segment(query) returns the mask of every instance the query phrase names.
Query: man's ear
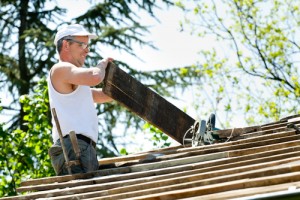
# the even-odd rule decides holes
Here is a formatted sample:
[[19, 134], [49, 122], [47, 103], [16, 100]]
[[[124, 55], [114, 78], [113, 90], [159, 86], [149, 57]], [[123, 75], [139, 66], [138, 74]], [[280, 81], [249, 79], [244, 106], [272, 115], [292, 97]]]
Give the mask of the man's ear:
[[67, 51], [68, 51], [70, 47], [70, 43], [68, 41], [64, 40], [63, 39], [63, 43], [62, 48]]

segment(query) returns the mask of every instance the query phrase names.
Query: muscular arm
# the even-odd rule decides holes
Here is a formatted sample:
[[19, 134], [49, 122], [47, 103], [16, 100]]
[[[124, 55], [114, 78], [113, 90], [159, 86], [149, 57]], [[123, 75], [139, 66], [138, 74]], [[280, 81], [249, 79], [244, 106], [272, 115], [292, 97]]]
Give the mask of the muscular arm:
[[107, 95], [103, 93], [102, 89], [98, 88], [94, 88], [90, 89], [92, 90], [93, 99], [95, 103], [104, 103], [112, 101], [113, 99], [108, 96]]
[[103, 79], [101, 75], [101, 73], [105, 73], [105, 72], [97, 67], [85, 68], [81, 68], [77, 67], [70, 63], [66, 62], [61, 62], [55, 65], [54, 65], [51, 71], [51, 80], [54, 87], [58, 92], [63, 93], [69, 93], [73, 91], [74, 91], [74, 86], [78, 85], [82, 85], [93, 86], [98, 85]]

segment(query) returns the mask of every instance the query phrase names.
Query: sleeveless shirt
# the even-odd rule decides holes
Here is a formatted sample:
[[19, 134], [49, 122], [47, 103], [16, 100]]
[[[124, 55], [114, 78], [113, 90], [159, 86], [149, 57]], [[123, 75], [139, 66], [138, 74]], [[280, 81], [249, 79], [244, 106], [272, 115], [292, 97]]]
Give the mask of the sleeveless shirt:
[[[54, 107], [56, 112], [63, 136], [68, 135], [71, 130], [75, 131], [75, 133], [84, 135], [89, 138], [96, 142], [98, 138], [98, 121], [97, 114], [93, 99], [92, 94], [91, 88], [89, 86], [79, 85], [73, 92], [66, 94], [62, 94], [56, 91], [53, 86], [51, 80], [50, 76], [51, 71], [50, 71], [47, 79], [48, 87], [49, 99], [51, 111]], [[52, 113], [52, 135], [54, 144], [59, 138], [57, 128]]]

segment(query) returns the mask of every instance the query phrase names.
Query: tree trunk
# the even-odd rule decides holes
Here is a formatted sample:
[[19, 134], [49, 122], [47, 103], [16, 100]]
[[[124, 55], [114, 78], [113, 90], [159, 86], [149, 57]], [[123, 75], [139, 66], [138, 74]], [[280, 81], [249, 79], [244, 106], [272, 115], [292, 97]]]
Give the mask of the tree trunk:
[[[20, 1], [20, 11], [19, 15], [20, 19], [19, 36], [19, 50], [18, 48], [19, 64], [20, 80], [20, 84], [18, 88], [19, 96], [30, 93], [29, 92], [29, 72], [27, 66], [27, 62], [25, 50], [26, 46], [26, 42], [24, 37], [24, 33], [26, 30], [28, 26], [27, 21], [29, 0], [24, 0]], [[19, 125], [21, 129], [25, 131], [26, 127], [22, 124], [24, 124], [24, 120], [23, 119], [25, 114], [23, 110], [23, 106], [24, 105], [20, 104], [20, 123]]]

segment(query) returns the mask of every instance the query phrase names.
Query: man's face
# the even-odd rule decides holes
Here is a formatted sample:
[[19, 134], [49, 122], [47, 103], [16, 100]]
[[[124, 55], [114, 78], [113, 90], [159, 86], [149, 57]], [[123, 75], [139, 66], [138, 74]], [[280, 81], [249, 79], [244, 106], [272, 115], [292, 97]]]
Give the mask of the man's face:
[[89, 49], [88, 44], [89, 40], [88, 36], [77, 36], [72, 40], [68, 40], [70, 43], [70, 49], [71, 62], [78, 67], [82, 67], [83, 66], [87, 55], [88, 55]]

